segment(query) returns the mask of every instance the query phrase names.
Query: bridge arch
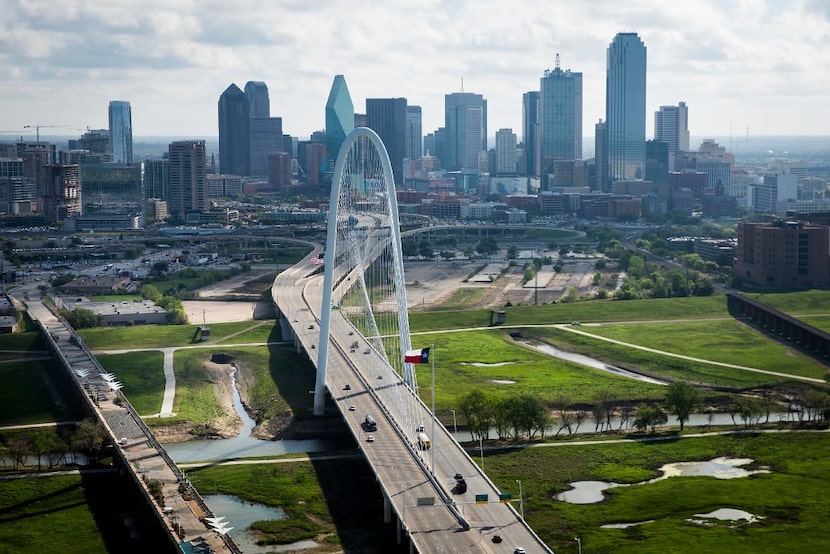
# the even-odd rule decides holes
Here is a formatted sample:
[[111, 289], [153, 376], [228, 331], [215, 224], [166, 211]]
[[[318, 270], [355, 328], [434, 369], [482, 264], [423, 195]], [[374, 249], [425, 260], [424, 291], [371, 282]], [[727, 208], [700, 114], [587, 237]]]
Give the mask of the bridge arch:
[[[398, 211], [392, 168], [386, 148], [378, 135], [371, 129], [361, 127], [353, 130], [346, 138], [338, 154], [333, 175], [328, 216], [317, 374], [314, 395], [314, 415], [322, 415], [324, 407], [327, 368], [330, 348], [346, 349], [355, 355], [373, 354], [385, 360], [387, 367], [378, 368], [378, 379], [391, 370], [389, 377], [398, 378], [414, 392], [417, 388], [412, 365], [403, 362], [404, 353], [411, 348], [410, 340]], [[351, 336], [358, 331], [363, 338], [348, 344], [333, 344], [332, 325], [345, 332], [338, 336]]]

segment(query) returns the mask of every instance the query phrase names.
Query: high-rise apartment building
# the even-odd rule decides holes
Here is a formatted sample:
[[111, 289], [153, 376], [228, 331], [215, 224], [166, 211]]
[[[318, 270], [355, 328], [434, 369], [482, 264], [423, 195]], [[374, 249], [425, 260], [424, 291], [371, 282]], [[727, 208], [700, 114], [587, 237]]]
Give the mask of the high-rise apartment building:
[[480, 94], [461, 92], [445, 95], [445, 127], [447, 135], [446, 154], [446, 160], [442, 159], [445, 168], [452, 171], [467, 169], [476, 169], [479, 165], [479, 152], [487, 152], [487, 101]]
[[645, 175], [646, 78], [647, 54], [645, 45], [636, 33], [618, 33], [607, 49], [606, 99], [606, 119], [608, 142], [608, 179], [612, 181], [618, 180], [643, 179]]
[[516, 134], [509, 128], [504, 128], [497, 131], [495, 137], [495, 174], [499, 176], [513, 176], [517, 174], [517, 159], [518, 155]]
[[42, 167], [44, 187], [43, 202], [43, 213], [45, 223], [49, 225], [59, 224], [69, 217], [82, 213], [81, 186], [79, 168], [78, 164], [50, 164]]
[[525, 167], [521, 168], [523, 174], [534, 177], [538, 177], [541, 171], [539, 153], [541, 136], [540, 116], [540, 91], [530, 91], [523, 94], [522, 110], [523, 138], [524, 147]]
[[112, 161], [116, 163], [127, 164], [133, 164], [133, 145], [130, 101], [111, 101], [109, 104], [109, 127], [113, 158]]
[[366, 120], [367, 126], [376, 132], [384, 144], [390, 159], [395, 183], [399, 185], [403, 185], [403, 161], [406, 156], [407, 112], [407, 98], [381, 98], [379, 99], [366, 99]]
[[420, 106], [412, 105], [408, 105], [406, 115], [406, 158], [412, 160], [420, 158], [423, 154], [422, 110]]
[[654, 140], [667, 143], [669, 152], [669, 171], [678, 171], [676, 160], [678, 152], [685, 152], [689, 150], [688, 108], [682, 100], [677, 106], [661, 106], [659, 111], [655, 112]]
[[[221, 95], [218, 102], [219, 136], [219, 163], [221, 172], [225, 174], [233, 174], [243, 176], [250, 176], [250, 107], [248, 98], [238, 86], [232, 83]], [[177, 215], [172, 206], [170, 211], [173, 216]]]
[[206, 186], [206, 149], [204, 140], [192, 141], [192, 140], [172, 142], [169, 146], [169, 184], [168, 209], [169, 213], [172, 217], [181, 221], [186, 221], [188, 212], [199, 212], [207, 210], [208, 204]]
[[354, 107], [343, 75], [335, 75], [325, 108], [326, 140], [326, 154], [329, 161], [332, 166], [338, 155], [345, 138], [355, 128], [355, 118]]
[[556, 160], [573, 160], [582, 158], [582, 72], [563, 71], [560, 67], [557, 53], [555, 69], [545, 71], [540, 83], [541, 166], [543, 172]]

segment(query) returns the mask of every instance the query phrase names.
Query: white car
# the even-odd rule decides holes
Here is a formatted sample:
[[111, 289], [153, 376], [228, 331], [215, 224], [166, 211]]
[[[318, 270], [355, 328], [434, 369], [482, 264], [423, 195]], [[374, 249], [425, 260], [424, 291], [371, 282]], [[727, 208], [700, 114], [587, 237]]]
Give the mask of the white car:
[[367, 442], [374, 442], [374, 438], [373, 435], [368, 435], [367, 440]]

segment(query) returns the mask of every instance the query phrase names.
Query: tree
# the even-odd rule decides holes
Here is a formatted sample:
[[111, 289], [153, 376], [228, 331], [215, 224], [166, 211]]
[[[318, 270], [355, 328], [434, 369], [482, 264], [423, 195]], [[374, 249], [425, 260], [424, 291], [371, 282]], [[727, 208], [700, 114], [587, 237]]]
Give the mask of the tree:
[[418, 248], [418, 254], [422, 257], [429, 258], [433, 258], [434, 256], [433, 248], [431, 244], [428, 240], [424, 239], [419, 242]]
[[646, 405], [641, 405], [637, 411], [637, 415], [633, 422], [634, 427], [641, 432], [645, 432], [647, 428], [651, 428], [651, 433], [655, 432], [657, 426], [665, 424], [667, 421], [667, 415], [659, 408]]
[[98, 327], [103, 325], [103, 317], [88, 309], [82, 308], [76, 308], [71, 311], [61, 310], [60, 313], [73, 328], [80, 329]]
[[667, 389], [665, 397], [667, 409], [676, 416], [680, 424], [680, 430], [683, 431], [684, 425], [689, 418], [692, 412], [698, 408], [701, 404], [701, 395], [699, 390], [687, 382], [680, 381], [670, 384]]
[[515, 245], [509, 247], [507, 253], [507, 258], [510, 259], [516, 259], [518, 253], [518, 249]]
[[443, 259], [448, 260], [453, 259], [457, 256], [456, 255], [455, 251], [451, 250], [444, 250], [439, 253], [439, 254]]
[[493, 422], [493, 411], [494, 404], [492, 399], [481, 390], [476, 389], [461, 398], [460, 411], [464, 416], [471, 433], [474, 438], [480, 438], [487, 439], [489, 435], [489, 430]]

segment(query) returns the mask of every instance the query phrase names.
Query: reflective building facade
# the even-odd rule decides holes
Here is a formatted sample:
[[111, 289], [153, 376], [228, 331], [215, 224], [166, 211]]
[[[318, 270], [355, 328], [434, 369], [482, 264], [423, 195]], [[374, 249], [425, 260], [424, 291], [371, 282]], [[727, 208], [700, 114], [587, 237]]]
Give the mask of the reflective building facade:
[[355, 118], [354, 107], [343, 75], [335, 75], [325, 109], [326, 141], [326, 151], [327, 157], [333, 164], [346, 137], [354, 128], [354, 122]]
[[222, 173], [244, 176], [250, 176], [250, 131], [249, 102], [247, 97], [237, 85], [231, 84], [220, 96], [218, 104], [220, 169]]
[[606, 108], [608, 179], [612, 181], [621, 180], [644, 179], [645, 174], [646, 80], [647, 54], [645, 45], [636, 33], [618, 33], [607, 49]]
[[445, 95], [445, 126], [447, 137], [445, 159], [442, 158], [444, 168], [451, 171], [478, 168], [479, 152], [487, 152], [487, 101], [480, 94], [460, 92]]
[[111, 101], [109, 104], [109, 123], [110, 137], [113, 157], [112, 161], [116, 163], [127, 164], [133, 164], [133, 148], [131, 114], [131, 107], [129, 101]]
[[555, 69], [546, 71], [540, 81], [541, 162], [543, 172], [555, 160], [573, 160], [582, 158], [582, 73], [560, 70], [557, 54], [557, 61]]

